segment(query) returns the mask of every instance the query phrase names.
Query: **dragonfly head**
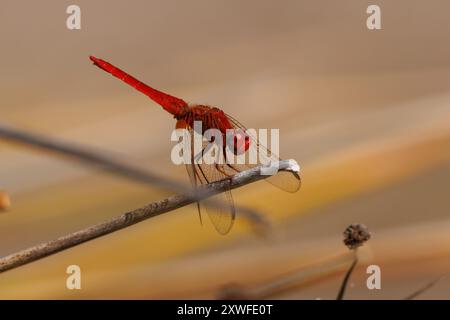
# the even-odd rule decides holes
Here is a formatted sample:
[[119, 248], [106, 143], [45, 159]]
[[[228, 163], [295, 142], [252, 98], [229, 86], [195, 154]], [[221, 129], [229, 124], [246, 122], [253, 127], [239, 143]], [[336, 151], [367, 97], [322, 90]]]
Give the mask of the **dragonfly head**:
[[250, 145], [250, 139], [249, 135], [243, 130], [241, 129], [232, 129], [234, 130], [229, 130], [228, 136], [229, 138], [227, 139], [228, 147], [232, 150], [235, 155], [240, 155], [244, 153], [249, 149]]

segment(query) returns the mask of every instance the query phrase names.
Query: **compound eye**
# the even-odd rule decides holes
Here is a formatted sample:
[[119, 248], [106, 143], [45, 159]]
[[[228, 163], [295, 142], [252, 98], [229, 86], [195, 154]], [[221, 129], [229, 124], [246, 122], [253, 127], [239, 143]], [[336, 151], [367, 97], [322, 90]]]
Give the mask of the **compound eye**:
[[248, 135], [242, 130], [238, 129], [233, 131], [231, 135], [232, 139], [227, 139], [231, 142], [228, 145], [235, 155], [239, 155], [245, 153], [248, 149], [250, 145], [250, 139]]

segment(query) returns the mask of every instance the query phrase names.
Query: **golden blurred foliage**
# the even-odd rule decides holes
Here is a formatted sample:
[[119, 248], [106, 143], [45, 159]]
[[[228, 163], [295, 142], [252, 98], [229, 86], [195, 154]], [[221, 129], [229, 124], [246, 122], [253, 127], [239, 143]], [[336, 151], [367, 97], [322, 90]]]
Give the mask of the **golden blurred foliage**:
[[11, 204], [10, 198], [8, 194], [2, 191], [0, 191], [0, 211], [3, 211], [9, 208]]

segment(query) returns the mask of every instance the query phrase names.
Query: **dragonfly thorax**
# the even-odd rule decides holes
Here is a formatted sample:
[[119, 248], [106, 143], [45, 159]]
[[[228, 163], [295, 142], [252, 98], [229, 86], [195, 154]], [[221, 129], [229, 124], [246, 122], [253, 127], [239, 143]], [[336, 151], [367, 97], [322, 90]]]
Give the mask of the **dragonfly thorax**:
[[177, 120], [183, 120], [187, 127], [194, 128], [194, 122], [198, 121], [202, 123], [202, 134], [209, 129], [216, 129], [220, 130], [225, 135], [227, 129], [233, 129], [233, 126], [232, 126], [224, 112], [218, 108], [204, 105], [193, 105], [184, 113], [177, 117]]
[[201, 122], [202, 126], [201, 125], [202, 130], [201, 134], [203, 135], [208, 129], [218, 129], [222, 133], [223, 139], [223, 146], [227, 146], [236, 155], [245, 153], [250, 148], [250, 138], [243, 129], [234, 127], [224, 112], [218, 108], [202, 105], [194, 105], [189, 108], [181, 117], [177, 118], [177, 123], [176, 128], [184, 128], [195, 129], [194, 122], [197, 121]]

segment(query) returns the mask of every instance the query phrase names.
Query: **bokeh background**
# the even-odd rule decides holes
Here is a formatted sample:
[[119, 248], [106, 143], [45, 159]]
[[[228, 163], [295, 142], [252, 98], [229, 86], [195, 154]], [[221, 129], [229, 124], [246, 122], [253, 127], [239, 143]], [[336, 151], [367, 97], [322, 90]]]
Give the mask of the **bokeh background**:
[[[94, 148], [145, 169], [188, 183], [185, 169], [170, 163], [170, 134], [175, 121], [149, 99], [91, 65], [88, 57], [91, 53], [117, 65], [155, 87], [190, 101], [218, 106], [248, 126], [256, 128], [281, 128], [281, 157], [296, 159], [302, 166], [303, 187], [297, 194], [286, 194], [261, 181], [234, 191], [235, 203], [262, 211], [273, 225], [270, 235], [261, 238], [248, 223], [240, 220], [226, 237], [218, 235], [206, 217], [200, 227], [195, 206], [188, 206], [0, 275], [0, 298], [80, 299], [119, 298], [214, 298], [223, 294], [223, 286], [235, 284], [253, 289], [291, 272], [306, 276], [295, 289], [275, 294], [272, 298], [305, 299], [334, 299], [349, 261], [342, 261], [349, 251], [342, 243], [342, 232], [350, 223], [366, 223], [374, 236], [361, 251], [362, 260], [352, 277], [347, 299], [402, 299], [435, 278], [446, 275], [450, 266], [449, 200], [450, 178], [450, 81], [449, 2], [444, 0], [420, 1], [403, 0], [239, 1], [75, 1], [81, 7], [82, 30], [67, 30], [65, 9], [74, 1], [46, 1], [32, 2], [3, 0], [0, 5], [1, 70], [0, 83], [0, 121], [9, 125]], [[97, 223], [171, 194], [44, 153], [0, 141], [0, 188], [9, 192], [13, 206], [0, 216], [0, 252], [1, 256]], [[381, 6], [382, 30], [370, 32], [366, 27], [366, 8], [370, 3]], [[66, 268], [73, 263], [82, 267], [82, 290], [66, 290]], [[366, 289], [366, 267], [372, 263], [381, 266], [382, 290]], [[450, 299], [450, 279], [443, 279], [420, 298]], [[310, 272], [340, 260], [342, 265], [322, 274]]]

